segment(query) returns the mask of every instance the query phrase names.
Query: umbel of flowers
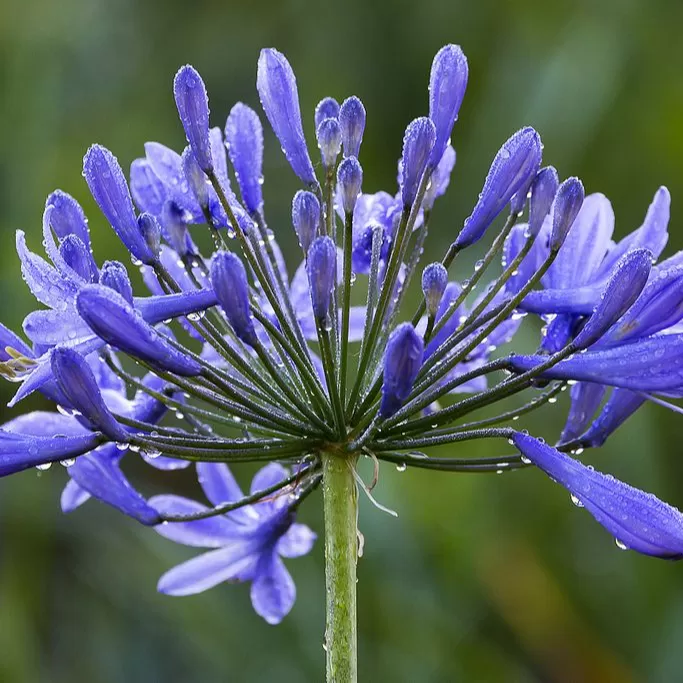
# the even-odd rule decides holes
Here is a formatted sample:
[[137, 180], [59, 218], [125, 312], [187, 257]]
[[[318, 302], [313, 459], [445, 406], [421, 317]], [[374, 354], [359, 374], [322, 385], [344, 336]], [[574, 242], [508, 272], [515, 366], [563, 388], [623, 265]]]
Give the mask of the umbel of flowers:
[[[113, 260], [98, 262], [92, 253], [87, 219], [76, 200], [60, 190], [48, 196], [41, 231], [47, 260], [31, 251], [21, 230], [15, 240], [23, 277], [41, 307], [25, 316], [22, 337], [0, 325], [0, 372], [20, 385], [10, 407], [37, 390], [57, 405], [57, 411], [18, 415], [0, 430], [0, 475], [62, 462], [69, 476], [60, 505], [68, 513], [94, 497], [174, 541], [206, 550], [162, 576], [157, 589], [171, 595], [190, 595], [226, 582], [249, 582], [254, 610], [273, 625], [286, 616], [295, 601], [295, 586], [283, 560], [309, 553], [316, 534], [296, 521], [297, 509], [322, 483], [327, 589], [327, 680], [352, 682], [356, 676], [357, 494], [368, 489], [355, 471], [358, 458], [450, 472], [498, 472], [536, 466], [562, 487], [625, 548], [656, 557], [678, 559], [683, 555], [683, 517], [678, 510], [571, 457], [600, 444], [647, 400], [671, 407], [683, 388], [683, 251], [664, 260], [670, 199], [666, 188], [658, 189], [640, 227], [615, 243], [612, 205], [602, 193], [585, 196], [581, 182], [543, 164], [539, 133], [528, 127], [513, 134], [495, 156], [475, 206], [440, 262], [420, 264], [436, 200], [446, 192], [456, 157], [450, 138], [467, 85], [468, 64], [459, 46], [447, 45], [433, 58], [427, 114], [406, 126], [396, 191], [365, 192], [360, 157], [367, 112], [358, 97], [322, 99], [313, 116], [320, 157], [312, 159], [305, 140], [294, 73], [285, 57], [273, 48], [261, 51], [256, 84], [265, 115], [302, 187], [292, 199], [292, 223], [304, 257], [291, 277], [266, 218], [262, 171], [264, 136], [259, 114], [241, 102], [232, 107], [224, 128], [211, 127], [207, 94], [198, 72], [186, 65], [176, 74], [173, 93], [188, 145], [180, 154], [157, 142], [146, 143], [144, 156], [132, 162], [128, 181], [112, 152], [95, 144], [85, 154], [83, 175], [95, 201], [141, 271], [149, 293], [134, 295], [126, 264]], [[123, 475], [123, 460], [138, 457], [159, 470], [185, 469], [199, 479], [206, 503], [168, 494], [146, 499]], [[516, 427], [524, 415], [552, 401], [570, 385], [568, 421], [554, 447]], [[510, 455], [477, 459], [430, 454], [430, 448], [473, 439], [498, 439]], [[510, 342], [527, 314], [539, 315], [544, 324], [537, 351], [527, 356], [497, 350]], [[449, 280], [449, 270], [461, 251], [485, 238], [490, 247], [467, 281]], [[245, 496], [228, 467], [245, 462], [263, 464]], [[402, 305], [411, 282], [417, 277], [424, 295], [414, 312]], [[201, 255], [194, 240], [201, 229], [213, 236], [214, 252]], [[495, 417], [471, 417], [471, 413], [515, 396]], [[479, 285], [485, 272], [493, 273], [486, 288]]]

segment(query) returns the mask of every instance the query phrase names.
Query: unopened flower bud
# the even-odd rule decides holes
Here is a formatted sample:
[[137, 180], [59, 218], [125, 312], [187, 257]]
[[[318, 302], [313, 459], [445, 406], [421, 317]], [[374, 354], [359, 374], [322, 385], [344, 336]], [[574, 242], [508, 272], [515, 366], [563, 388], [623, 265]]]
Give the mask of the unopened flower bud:
[[314, 316], [319, 322], [324, 323], [327, 319], [331, 299], [331, 295], [335, 280], [337, 268], [336, 263], [337, 251], [336, 246], [330, 236], [317, 237], [312, 243], [308, 252], [306, 267], [308, 276], [311, 299]]
[[295, 195], [292, 202], [292, 221], [301, 247], [306, 254], [310, 246], [317, 234], [320, 218], [320, 205], [316, 196], [311, 192], [299, 190]]
[[218, 301], [237, 337], [250, 346], [255, 346], [258, 342], [249, 301], [249, 289], [246, 271], [242, 262], [236, 255], [230, 252], [220, 251], [214, 255], [211, 267], [210, 275], [211, 283]]
[[424, 348], [423, 340], [410, 323], [403, 323], [394, 330], [389, 337], [386, 348], [384, 360], [384, 373], [382, 389], [382, 398], [379, 411], [380, 416], [385, 419], [396, 413], [401, 407], [409, 396], [423, 360]]
[[180, 119], [188, 141], [200, 168], [206, 173], [210, 173], [214, 170], [209, 139], [209, 115], [208, 98], [205, 86], [198, 72], [191, 65], [186, 65], [178, 71], [174, 80], [174, 96]]
[[356, 157], [347, 157], [340, 163], [337, 173], [337, 178], [340, 190], [342, 206], [345, 213], [352, 213], [361, 190], [363, 174], [361, 166]]
[[440, 303], [444, 292], [448, 283], [448, 274], [446, 269], [439, 261], [426, 266], [422, 275], [422, 289], [428, 314], [432, 316], [436, 315]]
[[360, 99], [354, 96], [346, 99], [342, 104], [339, 111], [339, 121], [343, 145], [344, 157], [358, 157], [366, 122], [366, 111]]

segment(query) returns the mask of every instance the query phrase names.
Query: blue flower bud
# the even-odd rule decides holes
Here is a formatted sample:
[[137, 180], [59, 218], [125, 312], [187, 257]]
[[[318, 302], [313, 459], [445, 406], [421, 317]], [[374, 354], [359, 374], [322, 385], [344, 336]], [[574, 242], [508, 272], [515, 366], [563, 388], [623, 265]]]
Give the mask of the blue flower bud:
[[600, 473], [537, 439], [517, 432], [513, 437], [513, 442], [523, 455], [555, 481], [567, 489], [594, 518], [614, 537], [621, 546], [648, 555], [669, 559], [680, 559], [683, 555], [683, 516], [680, 511], [666, 504], [651, 494], [641, 491], [613, 477]]
[[90, 248], [90, 238], [88, 224], [83, 210], [79, 203], [67, 193], [60, 190], [56, 190], [49, 195], [45, 205], [54, 207], [50, 217], [50, 225], [60, 240], [62, 240], [70, 234], [76, 235], [89, 250]]
[[131, 165], [130, 174], [130, 187], [133, 199], [139, 210], [157, 216], [161, 213], [162, 207], [168, 196], [168, 191], [164, 184], [154, 172], [150, 163], [147, 159], [141, 158], [133, 161]]
[[187, 139], [201, 169], [206, 173], [210, 173], [214, 170], [209, 139], [209, 115], [208, 98], [205, 86], [198, 72], [190, 64], [182, 67], [177, 73], [174, 80], [174, 96], [180, 119], [186, 134]]
[[436, 139], [436, 133], [434, 124], [428, 117], [421, 117], [411, 122], [406, 129], [403, 142], [403, 151], [401, 163], [401, 191], [403, 204], [406, 208], [412, 205], [416, 197], [419, 184], [425, 170]]
[[201, 169], [191, 148], [187, 146], [181, 155], [183, 172], [188, 184], [200, 207], [204, 211], [208, 210], [209, 202], [209, 187], [206, 175]]
[[121, 240], [134, 257], [144, 263], [153, 262], [153, 256], [139, 230], [131, 197], [125, 178], [117, 160], [110, 151], [99, 145], [91, 145], [84, 158], [84, 167], [83, 174], [95, 201]]
[[506, 141], [495, 157], [488, 174], [477, 204], [454, 243], [457, 248], [462, 249], [471, 245], [481, 238], [489, 226], [522, 187], [528, 188], [529, 179], [535, 177], [541, 162], [542, 148], [540, 137], [533, 128], [527, 127], [519, 131]]
[[545, 219], [551, 208], [559, 186], [559, 180], [557, 172], [554, 167], [549, 166], [540, 170], [537, 174], [531, 186], [531, 196], [529, 204], [529, 235], [534, 237], [538, 235]]
[[80, 290], [76, 298], [76, 304], [79, 314], [96, 335], [107, 343], [123, 352], [147, 362], [154, 368], [184, 376], [194, 376], [200, 374], [202, 369], [198, 363], [175, 348], [153, 327], [144, 320], [138, 311], [131, 306], [123, 297], [112, 289], [99, 285], [87, 285]]
[[215, 254], [211, 265], [210, 278], [216, 297], [237, 337], [250, 346], [255, 346], [258, 341], [249, 302], [249, 288], [246, 271], [242, 262], [234, 253], [224, 251], [220, 251]]
[[559, 250], [567, 236], [580, 210], [584, 200], [584, 188], [579, 178], [571, 177], [564, 181], [558, 188], [553, 205], [553, 218], [552, 229], [549, 246], [552, 251]]
[[263, 129], [258, 116], [254, 110], [242, 103], [237, 103], [232, 108], [226, 122], [225, 131], [225, 136], [227, 148], [244, 204], [250, 213], [257, 213], [263, 205], [262, 189], [263, 177]]
[[317, 235], [320, 218], [320, 205], [318, 199], [313, 193], [299, 190], [295, 195], [292, 202], [292, 221], [301, 247], [306, 254], [312, 242]]
[[436, 315], [440, 303], [444, 292], [448, 283], [448, 274], [446, 269], [439, 261], [428, 265], [424, 268], [422, 276], [422, 289], [428, 314], [432, 315]]
[[263, 108], [290, 165], [301, 181], [308, 185], [315, 185], [317, 181], [307, 148], [302, 126], [296, 79], [292, 69], [285, 56], [273, 48], [261, 50], [258, 63], [257, 78], [257, 87]]
[[59, 388], [67, 399], [71, 407], [78, 411], [96, 429], [102, 432], [111, 439], [115, 441], [127, 441], [127, 432], [116, 420], [105, 403], [92, 370], [83, 356], [71, 348], [56, 347], [51, 354], [51, 368], [55, 379]]
[[98, 270], [90, 250], [81, 240], [77, 235], [72, 233], [67, 235], [62, 241], [59, 247], [59, 253], [66, 264], [84, 280], [89, 283], [97, 281], [98, 275]]
[[331, 298], [332, 290], [334, 286], [337, 268], [336, 264], [337, 252], [336, 246], [331, 238], [327, 236], [315, 238], [309, 249], [306, 264], [313, 312], [316, 319], [324, 324], [327, 319]]
[[363, 175], [362, 168], [357, 158], [353, 156], [349, 156], [340, 163], [337, 172], [337, 179], [340, 191], [342, 207], [345, 213], [353, 213], [356, 202], [361, 190]]
[[339, 121], [344, 153], [344, 157], [358, 157], [366, 122], [366, 111], [360, 99], [354, 96], [346, 99], [342, 104], [339, 111]]
[[326, 170], [333, 168], [340, 151], [342, 142], [340, 125], [337, 119], [329, 118], [322, 121], [318, 127], [316, 133], [318, 143], [321, 153], [321, 157], [323, 165]]
[[403, 323], [392, 332], [387, 342], [384, 361], [384, 372], [382, 390], [382, 398], [379, 411], [380, 416], [385, 419], [396, 413], [401, 407], [409, 395], [421, 366], [424, 352], [424, 345], [422, 337], [418, 334], [410, 323]]
[[585, 348], [594, 343], [615, 323], [620, 319], [635, 302], [643, 290], [648, 280], [652, 266], [652, 253], [647, 249], [640, 248], [629, 252], [615, 265], [604, 291], [593, 313], [583, 328], [575, 338], [573, 343], [579, 348]]
[[184, 256], [189, 252], [191, 243], [183, 210], [173, 201], [171, 200], [165, 203], [161, 215], [161, 223], [170, 244], [180, 257]]
[[150, 250], [156, 258], [160, 254], [161, 238], [161, 227], [156, 217], [149, 213], [142, 213], [138, 219], [138, 226], [143, 237]]
[[321, 123], [328, 118], [339, 119], [340, 107], [336, 99], [330, 97], [326, 97], [317, 104], [315, 111], [314, 119], [316, 131]]
[[429, 91], [429, 115], [435, 126], [436, 132], [436, 140], [430, 156], [429, 163], [430, 168], [435, 168], [441, 159], [448, 144], [466, 89], [468, 78], [468, 67], [467, 60], [459, 46], [450, 44], [441, 48], [434, 58], [431, 69]]
[[129, 304], [133, 305], [133, 292], [131, 283], [126, 269], [124, 265], [118, 261], [110, 260], [103, 264], [100, 276], [100, 284], [112, 289], [122, 296]]

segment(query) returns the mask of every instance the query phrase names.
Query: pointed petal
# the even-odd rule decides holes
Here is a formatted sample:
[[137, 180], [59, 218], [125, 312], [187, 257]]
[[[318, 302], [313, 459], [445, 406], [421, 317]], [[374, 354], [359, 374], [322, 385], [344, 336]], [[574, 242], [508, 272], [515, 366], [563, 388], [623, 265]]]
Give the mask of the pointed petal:
[[243, 544], [237, 544], [204, 553], [175, 567], [164, 574], [159, 581], [157, 588], [159, 592], [171, 595], [180, 596], [195, 594], [206, 590], [226, 581], [246, 581], [252, 578], [257, 561], [257, 556], [250, 554], [250, 549]]
[[96, 498], [108, 504], [145, 525], [157, 525], [160, 520], [158, 512], [132, 487], [119, 467], [117, 450], [115, 444], [108, 444], [94, 452], [81, 457], [69, 468], [69, 473], [72, 479], [82, 488]]
[[573, 440], [579, 437], [589, 425], [605, 394], [605, 387], [599, 384], [586, 382], [580, 382], [571, 387], [570, 391], [571, 403], [568, 417], [561, 435], [560, 442], [565, 443]]
[[601, 411], [585, 433], [581, 435], [581, 440], [587, 444], [596, 447], [601, 446], [607, 438], [613, 432], [647, 400], [641, 395], [625, 389], [615, 388]]
[[60, 499], [60, 505], [63, 513], [68, 513], [72, 512], [84, 503], [91, 498], [90, 494], [78, 485], [73, 479], [69, 479], [62, 492]]
[[[652, 337], [619, 346], [579, 353], [561, 362], [542, 374], [546, 378], [569, 379], [594, 382], [640, 391], [666, 391], [680, 388], [683, 384], [683, 334], [670, 334]], [[548, 357], [538, 355], [524, 356], [512, 355], [510, 359], [511, 365], [517, 370], [525, 371], [543, 362]]]
[[49, 264], [43, 259], [32, 252], [26, 247], [25, 235], [23, 231], [17, 231], [16, 238], [16, 247], [21, 263], [22, 276], [32, 293], [38, 301], [51, 308], [62, 310], [73, 300], [78, 290], [78, 284], [61, 276], [54, 267]]

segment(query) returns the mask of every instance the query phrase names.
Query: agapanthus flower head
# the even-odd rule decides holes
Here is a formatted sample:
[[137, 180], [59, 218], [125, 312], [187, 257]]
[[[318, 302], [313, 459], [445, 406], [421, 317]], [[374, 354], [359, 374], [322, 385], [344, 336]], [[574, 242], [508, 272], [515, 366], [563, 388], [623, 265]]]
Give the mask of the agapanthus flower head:
[[[208, 94], [197, 72], [187, 65], [177, 74], [173, 91], [188, 145], [181, 153], [159, 142], [148, 142], [130, 167], [130, 187], [113, 153], [95, 144], [84, 155], [84, 177], [96, 202], [129, 253], [150, 293], [134, 292], [127, 259], [95, 259], [85, 214], [74, 197], [57, 190], [47, 198], [41, 234], [16, 233], [16, 247], [24, 280], [40, 305], [22, 322], [26, 340], [0, 324], [0, 375], [19, 385], [10, 407], [37, 391], [60, 408], [17, 416], [0, 428], [0, 476], [62, 461], [69, 475], [60, 502], [69, 513], [94, 497], [178, 543], [209, 549], [165, 573], [157, 588], [170, 595], [189, 595], [226, 582], [250, 582], [253, 608], [269, 623], [278, 623], [294, 605], [295, 586], [281, 559], [308, 554], [316, 534], [295, 520], [300, 505], [324, 482], [325, 519], [347, 506], [346, 569], [355, 567], [357, 460], [362, 456], [404, 467], [465, 472], [500, 472], [535, 466], [568, 490], [623, 546], [649, 555], [677, 559], [683, 556], [681, 513], [662, 502], [578, 461], [582, 450], [599, 446], [644, 403], [655, 402], [681, 412], [672, 402], [683, 397], [683, 254], [660, 260], [668, 238], [669, 192], [659, 187], [639, 229], [615, 242], [615, 216], [607, 196], [585, 193], [579, 178], [560, 181], [554, 167], [541, 168], [541, 136], [529, 126], [515, 133], [497, 152], [472, 212], [442, 259], [420, 266], [428, 230], [439, 217], [438, 200], [448, 189], [457, 154], [449, 140], [468, 81], [467, 61], [459, 47], [449, 44], [435, 55], [430, 78], [429, 116], [412, 120], [404, 135], [397, 187], [377, 191], [365, 189], [359, 157], [366, 112], [359, 99], [322, 99], [312, 116], [323, 162], [315, 168], [308, 154], [294, 73], [287, 59], [274, 48], [261, 51], [256, 84], [268, 120], [301, 184], [291, 202], [293, 232], [270, 230], [262, 192], [264, 137], [258, 114], [240, 102], [231, 109], [224, 130], [209, 127]], [[120, 461], [139, 458], [159, 471], [195, 471], [210, 507], [169, 493], [147, 500], [124, 475]], [[517, 428], [516, 420], [552, 402], [569, 386], [567, 419], [555, 448]], [[514, 445], [519, 452], [486, 458], [431, 453], [432, 448], [485, 437]], [[502, 212], [508, 216], [471, 273], [464, 273], [458, 253], [486, 236]], [[539, 316], [543, 324], [534, 353], [517, 353], [510, 345], [526, 317]], [[304, 253], [296, 269], [289, 269], [277, 239], [295, 234]], [[229, 468], [247, 461], [261, 466], [245, 496]], [[532, 395], [490, 417], [470, 419], [471, 413], [528, 392]], [[406, 311], [407, 291], [421, 274], [422, 296], [416, 310]], [[501, 267], [485, 286], [482, 281], [499, 259]], [[46, 258], [30, 250], [42, 238]]]

